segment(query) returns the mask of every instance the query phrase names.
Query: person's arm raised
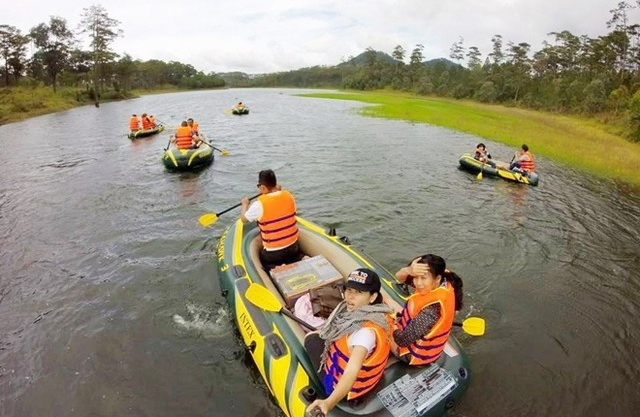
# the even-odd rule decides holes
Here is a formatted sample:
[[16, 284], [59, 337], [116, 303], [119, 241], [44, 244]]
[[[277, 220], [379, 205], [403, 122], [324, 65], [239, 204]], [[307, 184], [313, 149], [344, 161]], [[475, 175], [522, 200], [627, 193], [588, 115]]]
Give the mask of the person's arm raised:
[[428, 265], [420, 263], [418, 263], [419, 258], [415, 258], [409, 266], [401, 268], [397, 271], [395, 275], [397, 279], [401, 282], [405, 282], [409, 276], [414, 276], [426, 275], [428, 271]]

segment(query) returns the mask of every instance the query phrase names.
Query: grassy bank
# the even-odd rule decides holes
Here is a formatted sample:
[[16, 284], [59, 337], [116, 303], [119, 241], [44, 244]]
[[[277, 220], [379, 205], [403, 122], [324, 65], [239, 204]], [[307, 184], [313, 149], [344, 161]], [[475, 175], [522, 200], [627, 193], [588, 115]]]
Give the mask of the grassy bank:
[[630, 185], [640, 190], [640, 144], [631, 142], [608, 132], [603, 124], [595, 120], [571, 117], [501, 106], [436, 98], [426, 98], [391, 92], [374, 92], [372, 93], [316, 93], [303, 95], [309, 97], [353, 100], [375, 104], [364, 108], [362, 114], [371, 116], [420, 122], [445, 127], [464, 132], [519, 148], [522, 143], [527, 143], [535, 155], [543, 156], [604, 178], [610, 178]]
[[53, 92], [52, 88], [48, 87], [37, 87], [33, 88], [25, 87], [4, 87], [0, 89], [0, 125], [23, 120], [27, 118], [49, 113], [65, 110], [82, 105], [88, 104], [91, 102], [77, 102], [76, 89], [59, 89], [57, 93]]
[[[93, 100], [88, 99], [86, 94], [80, 89], [68, 87], [60, 87], [55, 94], [51, 87], [38, 86], [36, 87], [6, 87], [0, 88], [0, 125], [15, 122], [36, 116], [65, 110], [84, 105], [94, 105]], [[129, 98], [134, 98], [142, 95], [186, 91], [170, 85], [144, 90], [135, 90], [126, 94], [124, 98], [122, 93], [112, 91], [106, 92], [100, 101], [104, 102]]]

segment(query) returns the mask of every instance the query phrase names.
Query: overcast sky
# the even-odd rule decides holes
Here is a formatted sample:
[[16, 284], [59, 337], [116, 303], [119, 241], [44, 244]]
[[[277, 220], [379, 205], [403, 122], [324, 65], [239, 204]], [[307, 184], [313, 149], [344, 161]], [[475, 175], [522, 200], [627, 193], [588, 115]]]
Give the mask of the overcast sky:
[[451, 45], [462, 37], [465, 47], [477, 46], [485, 57], [491, 50], [491, 36], [501, 33], [505, 44], [526, 42], [532, 45], [532, 51], [539, 50], [543, 40], [551, 41], [548, 32], [567, 30], [576, 35], [600, 36], [609, 32], [605, 23], [612, 17], [609, 11], [617, 6], [619, 0], [389, 0], [246, 0], [236, 1], [194, 0], [185, 1], [161, 0], [150, 2], [131, 0], [108, 0], [98, 1], [64, 0], [49, 2], [42, 0], [0, 0], [0, 23], [17, 27], [24, 33], [40, 23], [48, 23], [51, 15], [65, 18], [72, 29], [77, 27], [84, 8], [100, 3], [111, 17], [119, 21], [124, 35], [111, 45], [118, 54], [126, 53], [139, 60], [157, 59], [187, 63], [204, 72], [240, 71], [252, 74], [283, 71], [318, 65], [335, 65], [362, 52], [368, 47], [391, 54], [396, 45], [401, 45], [407, 52], [407, 58], [416, 44], [423, 44], [425, 59], [448, 57]]

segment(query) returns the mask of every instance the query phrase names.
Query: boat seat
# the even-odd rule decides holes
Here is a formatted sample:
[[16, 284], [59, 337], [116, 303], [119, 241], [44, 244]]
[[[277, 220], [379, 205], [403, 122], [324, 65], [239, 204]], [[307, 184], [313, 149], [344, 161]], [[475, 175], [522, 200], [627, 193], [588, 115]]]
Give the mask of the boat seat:
[[304, 347], [311, 362], [314, 369], [320, 378], [321, 381], [324, 376], [324, 372], [317, 372], [321, 362], [321, 356], [324, 350], [324, 339], [321, 338], [318, 331], [313, 331], [308, 333], [307, 333], [304, 339]]

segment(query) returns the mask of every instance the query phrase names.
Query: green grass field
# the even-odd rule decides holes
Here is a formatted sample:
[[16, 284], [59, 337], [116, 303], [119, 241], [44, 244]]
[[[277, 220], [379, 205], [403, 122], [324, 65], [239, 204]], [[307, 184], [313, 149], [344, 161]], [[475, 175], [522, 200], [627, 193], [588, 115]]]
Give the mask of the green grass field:
[[640, 143], [633, 143], [623, 138], [607, 132], [607, 127], [596, 120], [552, 114], [516, 108], [437, 98], [427, 98], [392, 92], [373, 92], [371, 93], [320, 93], [304, 94], [305, 97], [327, 98], [359, 101], [374, 104], [361, 110], [362, 114], [368, 116], [421, 122], [453, 129], [512, 146], [516, 150], [524, 143], [528, 144], [533, 153], [601, 177], [616, 180], [640, 189]]
[[23, 120], [27, 118], [49, 113], [70, 109], [79, 105], [76, 99], [75, 90], [65, 89], [60, 89], [56, 95], [50, 87], [38, 87], [34, 88], [18, 87], [5, 88], [0, 88], [0, 125]]

